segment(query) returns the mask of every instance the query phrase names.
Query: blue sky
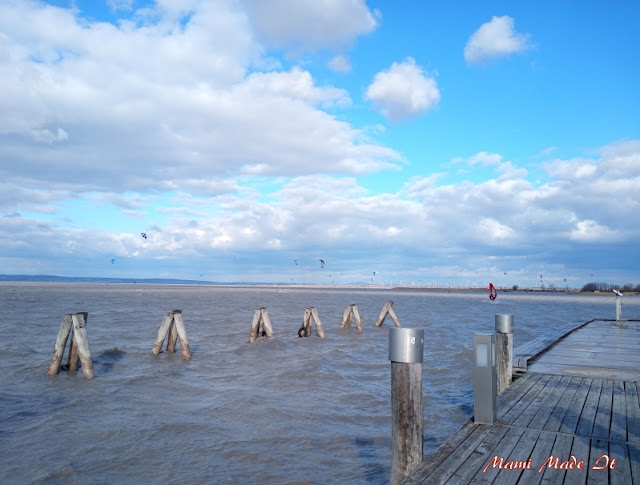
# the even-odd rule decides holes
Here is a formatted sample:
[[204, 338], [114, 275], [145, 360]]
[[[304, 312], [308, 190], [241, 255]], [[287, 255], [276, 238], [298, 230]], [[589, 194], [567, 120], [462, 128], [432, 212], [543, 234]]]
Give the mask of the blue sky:
[[640, 89], [640, 5], [636, 2], [435, 2], [260, 0], [107, 0], [7, 1], [0, 5], [0, 273], [145, 278], [168, 277], [217, 281], [332, 283], [541, 285], [578, 287], [589, 281], [640, 284]]

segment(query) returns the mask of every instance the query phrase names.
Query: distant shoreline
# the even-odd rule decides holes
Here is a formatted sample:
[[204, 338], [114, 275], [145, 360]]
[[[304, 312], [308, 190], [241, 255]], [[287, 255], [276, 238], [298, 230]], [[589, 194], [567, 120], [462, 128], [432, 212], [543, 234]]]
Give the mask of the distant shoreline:
[[[0, 283], [81, 283], [88, 284], [171, 285], [198, 286], [262, 288], [288, 288], [293, 289], [298, 288], [321, 289], [325, 288], [338, 289], [413, 291], [461, 292], [480, 293], [488, 292], [488, 288], [480, 287], [429, 286], [381, 285], [369, 284], [365, 283], [359, 284], [346, 284], [274, 283], [230, 282], [215, 282], [209, 281], [153, 278], [133, 279], [127, 278], [71, 277], [48, 275], [0, 275]], [[589, 295], [612, 296], [612, 292], [601, 291], [586, 292], [573, 288], [564, 289], [518, 288], [518, 289], [498, 287], [498, 293], [529, 293]], [[627, 292], [623, 295], [631, 296], [637, 293]]]

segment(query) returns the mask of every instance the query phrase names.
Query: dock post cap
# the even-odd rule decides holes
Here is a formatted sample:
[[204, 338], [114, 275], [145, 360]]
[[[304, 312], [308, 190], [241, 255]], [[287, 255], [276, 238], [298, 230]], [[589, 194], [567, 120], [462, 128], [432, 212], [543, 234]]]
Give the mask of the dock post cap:
[[508, 314], [495, 314], [495, 331], [498, 333], [509, 334], [513, 334], [514, 328], [514, 315]]
[[389, 360], [393, 362], [408, 363], [423, 363], [423, 357], [424, 329], [413, 329], [396, 327], [389, 330]]

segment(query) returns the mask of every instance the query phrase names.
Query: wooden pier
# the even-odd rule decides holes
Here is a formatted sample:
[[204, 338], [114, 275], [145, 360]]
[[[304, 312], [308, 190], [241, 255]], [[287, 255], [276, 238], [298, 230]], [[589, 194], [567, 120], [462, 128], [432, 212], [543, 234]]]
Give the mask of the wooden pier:
[[498, 399], [498, 421], [493, 425], [477, 424], [470, 420], [404, 480], [402, 484], [586, 484], [640, 484], [640, 320], [595, 320], [558, 329], [553, 333], [514, 350], [514, 376], [520, 376]]

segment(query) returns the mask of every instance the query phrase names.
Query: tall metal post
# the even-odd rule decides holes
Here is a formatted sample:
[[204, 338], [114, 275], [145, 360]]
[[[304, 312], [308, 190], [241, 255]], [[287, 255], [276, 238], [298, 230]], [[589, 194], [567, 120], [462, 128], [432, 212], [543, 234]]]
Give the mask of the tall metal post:
[[497, 408], [496, 404], [497, 388], [497, 380], [495, 354], [495, 349], [496, 343], [495, 334], [473, 334], [473, 341], [474, 363], [473, 373], [474, 389], [474, 422], [481, 424], [494, 424], [497, 419]]

